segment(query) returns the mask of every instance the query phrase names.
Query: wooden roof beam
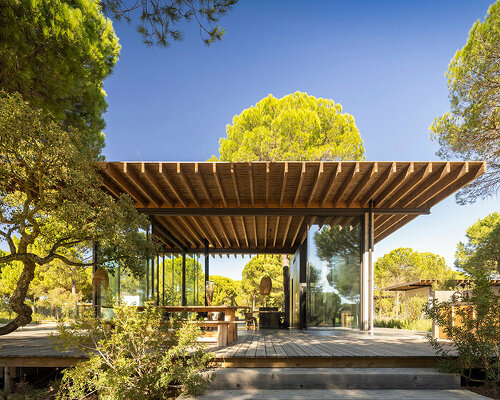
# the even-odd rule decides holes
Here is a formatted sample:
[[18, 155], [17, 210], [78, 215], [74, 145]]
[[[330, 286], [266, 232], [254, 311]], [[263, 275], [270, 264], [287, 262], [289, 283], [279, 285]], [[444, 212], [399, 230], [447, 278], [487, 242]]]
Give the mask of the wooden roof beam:
[[373, 185], [369, 189], [365, 194], [360, 202], [362, 206], [363, 205], [367, 205], [370, 200], [373, 200], [373, 197], [379, 192], [386, 182], [392, 175], [396, 173], [397, 169], [397, 165], [394, 161], [381, 175]]
[[300, 195], [300, 193], [303, 183], [306, 172], [306, 163], [304, 162], [303, 161], [302, 166], [299, 181], [297, 187], [296, 193], [293, 201], [292, 205], [294, 208], [296, 204]]
[[197, 180], [201, 187], [209, 203], [210, 207], [213, 207], [214, 204], [208, 188], [204, 178], [199, 169], [199, 164], [197, 161], [195, 164], [195, 175], [197, 179]]
[[209, 243], [213, 246], [214, 245], [214, 241], [212, 239], [207, 233], [203, 226], [198, 221], [195, 217], [191, 216], [190, 215], [189, 219], [196, 227], [201, 233], [204, 237], [204, 239], [207, 239]]
[[237, 179], [235, 171], [234, 165], [232, 162], [231, 167], [231, 176], [235, 192], [238, 207], [241, 207], [240, 195], [238, 186]]
[[173, 206], [173, 201], [169, 198], [165, 192], [165, 190], [160, 186], [158, 182], [149, 170], [144, 162], [142, 162], [141, 165], [141, 177], [146, 181], [150, 184], [149, 185], [153, 187], [162, 199], [164, 203], [168, 205], [169, 206]]
[[283, 202], [286, 186], [288, 174], [288, 162], [285, 162], [281, 190], [279, 202], [279, 207], [281, 207]]
[[105, 174], [112, 178], [113, 182], [123, 189], [123, 191], [128, 194], [138, 203], [142, 204], [147, 207], [150, 203], [149, 199], [143, 196], [136, 188], [123, 178], [123, 177], [115, 168], [114, 164], [106, 164], [110, 167], [104, 170]]
[[458, 171], [456, 179], [455, 179], [446, 186], [440, 189], [430, 198], [423, 204], [425, 206], [434, 205], [438, 203], [448, 196], [452, 194], [476, 178], [484, 173], [486, 169], [486, 163], [482, 163], [481, 165], [470, 168], [468, 162], [461, 167], [462, 168], [458, 168], [454, 171]]
[[402, 169], [398, 175], [384, 190], [375, 200], [375, 206], [381, 203], [395, 191], [399, 187], [403, 184], [408, 176], [414, 173], [414, 163], [410, 162], [407, 166]]
[[227, 208], [227, 203], [223, 190], [220, 180], [220, 178], [217, 169], [217, 163], [215, 162], [213, 162], [213, 170], [212, 168], [214, 178], [216, 182], [216, 185], [218, 189], [222, 202], [225, 208], [226, 206]]
[[219, 216], [218, 220], [225, 239], [228, 244], [228, 247], [232, 247], [232, 244], [229, 238], [229, 236], [227, 232], [222, 218], [220, 217]]
[[258, 236], [257, 225], [257, 221], [256, 216], [251, 217], [253, 218], [254, 232], [255, 243], [255, 247], [258, 248]]
[[270, 187], [270, 166], [269, 162], [266, 162], [266, 181], [265, 198], [265, 202], [267, 208], [269, 205]]
[[359, 162], [356, 162], [354, 166], [346, 178], [345, 178], [337, 191], [334, 196], [334, 204], [338, 204], [340, 201], [345, 192], [346, 192], [347, 188], [356, 174], [359, 173]]
[[365, 173], [363, 177], [358, 183], [352, 192], [351, 191], [350, 197], [347, 202], [349, 206], [353, 204], [359, 194], [373, 177], [374, 175], [378, 173], [378, 163], [374, 162], [367, 172]]
[[236, 242], [236, 244], [238, 248], [241, 247], [240, 244], [239, 237], [238, 239], [237, 231], [234, 224], [232, 217], [229, 217], [230, 224], [233, 234], [233, 236]]
[[[304, 223], [305, 217], [301, 217], [299, 221], [298, 226], [292, 238], [292, 240], [290, 245], [292, 248], [295, 244], [295, 242], [299, 233], [302, 228]], [[307, 230], [307, 225], [306, 227], [306, 232]]]
[[121, 194], [125, 193], [118, 185], [114, 183], [114, 181], [107, 176], [101, 168], [98, 172], [99, 176], [99, 180], [101, 181], [103, 187], [111, 193], [114, 197], [118, 198], [122, 195]]
[[252, 207], [255, 207], [255, 197], [253, 179], [253, 174], [252, 165], [250, 162], [248, 167], [249, 169], [249, 187], [251, 203]]
[[192, 200], [197, 207], [200, 207], [200, 203], [190, 184], [187, 179], [183, 172], [181, 167], [181, 163], [177, 162], [177, 173], [184, 186], [187, 190]]
[[244, 218], [245, 217], [241, 216], [241, 221], [244, 237], [247, 249], [248, 248], [250, 247], [249, 244], [248, 236], [246, 228], [246, 224], [245, 223]]
[[275, 229], [274, 234], [273, 244], [273, 248], [277, 246], [276, 245], [278, 231], [280, 220], [280, 216], [277, 216], [276, 221]]
[[309, 197], [306, 203], [306, 207], [309, 207], [313, 199], [320, 181], [324, 172], [324, 163], [320, 161], [320, 164], [318, 168], [318, 172], [315, 179], [313, 186], [309, 195]]
[[330, 182], [325, 190], [322, 195], [320, 203], [320, 207], [323, 207], [336, 181], [337, 177], [342, 171], [342, 166], [341, 162], [338, 162], [330, 178]]
[[184, 219], [185, 218], [180, 216], [176, 218], [192, 236], [198, 244], [194, 243], [197, 248], [199, 244], [200, 246], [204, 246], [204, 243], [202, 239], [199, 235], [191, 226], [189, 222]]
[[396, 191], [389, 197], [384, 201], [380, 203], [377, 203], [377, 207], [383, 207], [385, 206], [390, 207], [394, 207], [400, 199], [401, 199], [410, 192], [417, 186], [424, 181], [426, 177], [432, 173], [432, 162], [429, 162], [426, 167], [422, 168], [416, 173], [405, 183]]
[[429, 178], [430, 182], [428, 185], [425, 181], [422, 186], [415, 189], [414, 191], [416, 195], [414, 196], [410, 193], [397, 204], [404, 204], [405, 206], [414, 203], [418, 203], [419, 200], [436, 189], [437, 187], [445, 185], [449, 182], [455, 180], [461, 172], [456, 170], [450, 177], [451, 168], [450, 163], [446, 162], [441, 168], [438, 168]]
[[123, 162], [123, 172], [130, 180], [136, 189], [146, 198], [152, 203], [158, 207], [160, 206], [162, 202], [148, 190], [143, 187], [143, 182], [140, 178], [132, 168], [128, 168], [127, 162]]
[[310, 227], [314, 225], [316, 223], [317, 217], [312, 217], [308, 220], [306, 220], [306, 228], [303, 233], [300, 239], [299, 244], [302, 244], [306, 240], [309, 228]]
[[265, 219], [264, 232], [265, 232], [264, 239], [264, 248], [267, 248], [267, 244], [268, 228], [268, 218], [266, 215]]
[[179, 243], [183, 244], [183, 248], [189, 247], [188, 243], [194, 245], [194, 243], [189, 237], [179, 232], [183, 232], [176, 221], [172, 221], [170, 217], [160, 217], [156, 219], [158, 220]]
[[285, 247], [285, 245], [289, 230], [292, 221], [292, 217], [288, 217], [287, 224], [286, 222], [286, 227], [284, 232], [282, 244], [282, 247]]
[[163, 163], [160, 162], [158, 165], [158, 169], [159, 175], [164, 182], [174, 194], [178, 201], [183, 207], [187, 207], [187, 204], [185, 200], [173, 184], [169, 177], [166, 173], [163, 168]]
[[202, 218], [205, 222], [205, 224], [211, 232], [213, 236], [216, 240], [218, 243], [220, 247], [224, 247], [222, 240], [220, 239], [218, 234], [207, 216], [203, 216]]

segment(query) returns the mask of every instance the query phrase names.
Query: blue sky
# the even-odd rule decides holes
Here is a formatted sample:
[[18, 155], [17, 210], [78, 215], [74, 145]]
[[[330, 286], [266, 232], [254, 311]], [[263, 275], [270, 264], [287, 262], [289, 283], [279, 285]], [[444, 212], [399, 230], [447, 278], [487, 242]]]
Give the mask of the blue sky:
[[[201, 161], [217, 153], [219, 137], [225, 136], [225, 127], [234, 116], [269, 94], [279, 97], [299, 90], [315, 96], [332, 99], [354, 116], [364, 142], [367, 160], [436, 160], [437, 145], [429, 139], [429, 127], [434, 118], [448, 110], [448, 93], [444, 74], [455, 51], [464, 45], [471, 25], [478, 19], [483, 19], [491, 0], [347, 1], [241, 0], [221, 22], [227, 31], [224, 41], [205, 47], [194, 24], [182, 26], [186, 38], [167, 49], [144, 47], [132, 24], [113, 23], [122, 44], [121, 58], [112, 75], [105, 82], [108, 102], [105, 155], [107, 160], [150, 161]], [[464, 237], [465, 229], [473, 222], [500, 208], [498, 197], [466, 206], [457, 206], [451, 197], [433, 208], [431, 216], [421, 216], [380, 243], [376, 249], [376, 257], [401, 246], [437, 253], [445, 257], [449, 265], [453, 263], [456, 243]], [[238, 279], [245, 260], [232, 258], [212, 261], [212, 272]]]

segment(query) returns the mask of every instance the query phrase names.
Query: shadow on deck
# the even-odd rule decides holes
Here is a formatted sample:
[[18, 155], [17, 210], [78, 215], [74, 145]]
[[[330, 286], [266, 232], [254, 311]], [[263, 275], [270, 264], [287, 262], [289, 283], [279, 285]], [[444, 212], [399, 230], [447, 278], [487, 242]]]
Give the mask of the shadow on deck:
[[[263, 330], [254, 332], [239, 329], [239, 339], [234, 343], [225, 347], [208, 349], [214, 352], [216, 360], [222, 367], [430, 367], [435, 366], [437, 358], [425, 337], [425, 333], [381, 328], [376, 328], [374, 335], [339, 328], [329, 329], [312, 328], [306, 331], [290, 330]], [[8, 335], [0, 337], [0, 366], [17, 367], [67, 367], [84, 358], [76, 352], [59, 352], [53, 348], [49, 335], [55, 331], [55, 325], [31, 325]]]

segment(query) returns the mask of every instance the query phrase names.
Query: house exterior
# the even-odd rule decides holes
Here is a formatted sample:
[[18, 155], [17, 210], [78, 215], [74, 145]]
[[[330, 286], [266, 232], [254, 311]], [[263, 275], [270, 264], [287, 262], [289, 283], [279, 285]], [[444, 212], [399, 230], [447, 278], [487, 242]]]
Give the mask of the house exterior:
[[[365, 331], [373, 330], [373, 266], [372, 257], [374, 245], [420, 215], [429, 214], [432, 207], [485, 172], [485, 162], [454, 162], [294, 161], [294, 162], [104, 162], [100, 164], [101, 183], [114, 197], [126, 193], [134, 200], [137, 209], [149, 216], [151, 224], [147, 234], [162, 245], [162, 254], [145, 262], [146, 278], [140, 285], [139, 294], [126, 293], [141, 301], [154, 298], [158, 305], [165, 301], [168, 290], [179, 294], [177, 301], [184, 305], [203, 301], [205, 282], [209, 277], [209, 256], [239, 254], [292, 254], [284, 307], [293, 328], [340, 325]], [[118, 292], [124, 288], [123, 277], [119, 272], [113, 279]], [[192, 271], [204, 264], [204, 275], [200, 282], [199, 273]], [[179, 278], [175, 278], [176, 270], [180, 271]]]

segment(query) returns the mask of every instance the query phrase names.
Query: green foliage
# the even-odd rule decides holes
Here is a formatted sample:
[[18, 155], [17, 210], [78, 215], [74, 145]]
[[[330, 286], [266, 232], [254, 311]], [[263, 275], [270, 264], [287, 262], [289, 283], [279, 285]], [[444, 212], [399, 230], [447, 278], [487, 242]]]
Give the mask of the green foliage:
[[[283, 271], [281, 255], [259, 255], [252, 258], [245, 266], [242, 273], [242, 279], [241, 284], [243, 293], [246, 298], [247, 303], [254, 309], [261, 306], [276, 307], [281, 307], [283, 300]], [[272, 284], [272, 289], [269, 296], [264, 296], [260, 294], [260, 285], [261, 279], [266, 276], [270, 276]]]
[[496, 277], [500, 276], [500, 213], [494, 212], [470, 226], [466, 232], [467, 243], [459, 242], [456, 253], [456, 266], [465, 272], [470, 274], [477, 269], [484, 269], [492, 277]]
[[114, 65], [117, 61], [120, 47], [111, 22], [105, 18], [101, 12], [99, 2], [95, 0], [78, 0], [69, 2], [62, 0], [3, 0], [0, 12], [0, 88], [10, 93], [19, 92], [33, 107], [45, 109], [66, 131], [71, 127], [85, 133], [87, 137], [86, 143], [97, 150], [104, 146], [104, 137], [101, 131], [105, 125], [102, 116], [107, 107], [102, 83], [103, 79], [111, 73]]
[[332, 227], [324, 226], [320, 231], [315, 233], [314, 238], [317, 250], [317, 254], [319, 258], [327, 263], [328, 269], [327, 279], [330, 285], [336, 288], [341, 296], [352, 301], [360, 297], [360, 279], [359, 275], [360, 267], [360, 261], [359, 257], [361, 242], [361, 232], [359, 228], [350, 229], [341, 227], [337, 225]]
[[87, 133], [72, 129], [66, 130], [43, 111], [33, 108], [18, 95], [0, 94], [0, 234], [8, 244], [8, 253], [0, 257], [0, 264], [20, 262], [24, 265], [15, 288], [10, 297], [10, 306], [18, 315], [12, 324], [0, 328], [0, 333], [6, 333], [29, 322], [32, 310], [24, 302], [37, 265], [42, 266], [57, 260], [68, 266], [79, 266], [92, 265], [90, 247], [93, 241], [99, 241], [99, 263], [109, 267], [117, 263], [139, 275], [143, 273], [142, 260], [153, 252], [153, 246], [140, 231], [148, 226], [147, 217], [139, 214], [129, 196], [122, 196], [117, 200], [102, 190], [95, 161], [99, 153], [87, 145]]
[[224, 28], [214, 24], [236, 4], [238, 0], [219, 0], [215, 1], [207, 0], [147, 0], [139, 2], [131, 0], [101, 0], [105, 11], [117, 20], [124, 19], [129, 22], [133, 19], [138, 19], [137, 31], [142, 37], [145, 44], [166, 47], [170, 45], [171, 41], [181, 41], [184, 35], [175, 26], [181, 21], [189, 21], [194, 18], [199, 25], [200, 35], [206, 45], [209, 45], [216, 41], [221, 40], [225, 32]]
[[389, 328], [410, 330], [417, 331], [425, 331], [430, 332], [432, 329], [432, 321], [429, 319], [412, 320], [404, 319], [382, 318], [374, 318], [374, 326], [376, 327]]
[[96, 392], [99, 399], [127, 400], [132, 399], [166, 399], [183, 390], [186, 394], [199, 395], [207, 386], [210, 380], [201, 372], [209, 366], [212, 357], [196, 339], [200, 332], [197, 326], [188, 322], [183, 323], [178, 320], [162, 321], [161, 310], [147, 305], [142, 312], [136, 308], [117, 304], [114, 308], [114, 316], [111, 324], [94, 317], [89, 309], [84, 313], [82, 319], [72, 324], [59, 324], [56, 345], [61, 349], [77, 349], [87, 355], [89, 359], [64, 372], [59, 399], [80, 399]]
[[[444, 332], [451, 341], [450, 346], [436, 339], [430, 339], [430, 343], [442, 359], [441, 367], [446, 370], [462, 374], [469, 381], [480, 381], [485, 382], [497, 391], [500, 383], [500, 297], [494, 294], [491, 288], [486, 271], [478, 268], [471, 271], [474, 284], [471, 291], [459, 292], [448, 301], [440, 302], [435, 299], [427, 305], [426, 312], [433, 321], [442, 328]], [[480, 377], [471, 375], [473, 369], [478, 369], [484, 374]]]
[[213, 305], [229, 305], [233, 306], [238, 305], [238, 301], [241, 301], [242, 292], [241, 283], [240, 281], [235, 281], [229, 278], [221, 276], [210, 276], [210, 280], [215, 282], [214, 292], [213, 299]]
[[424, 307], [428, 299], [422, 296], [416, 295], [415, 296], [407, 297], [404, 302], [404, 312], [407, 320], [411, 322], [419, 321], [423, 317], [424, 311]]
[[351, 115], [342, 112], [342, 106], [327, 99], [316, 98], [301, 92], [297, 92], [278, 99], [270, 95], [233, 118], [233, 124], [226, 127], [227, 138], [220, 138], [219, 161], [256, 161], [329, 160], [364, 160], [364, 150], [359, 132]]
[[447, 159], [459, 157], [466, 159], [486, 160], [488, 164], [488, 172], [477, 179], [458, 194], [457, 199], [460, 203], [472, 202], [477, 198], [495, 194], [498, 190], [500, 182], [500, 143], [498, 139], [500, 132], [500, 1], [497, 0], [489, 9], [484, 21], [476, 21], [470, 30], [467, 42], [463, 48], [457, 51], [449, 66], [447, 73], [451, 111], [436, 119], [431, 127], [433, 138], [441, 145], [438, 155]]
[[402, 283], [410, 282], [423, 279], [437, 279], [441, 281], [445, 284], [447, 280], [458, 278], [461, 275], [447, 267], [444, 258], [429, 252], [418, 252], [408, 248], [398, 248], [379, 258], [374, 265], [374, 279], [376, 287], [382, 288]]

